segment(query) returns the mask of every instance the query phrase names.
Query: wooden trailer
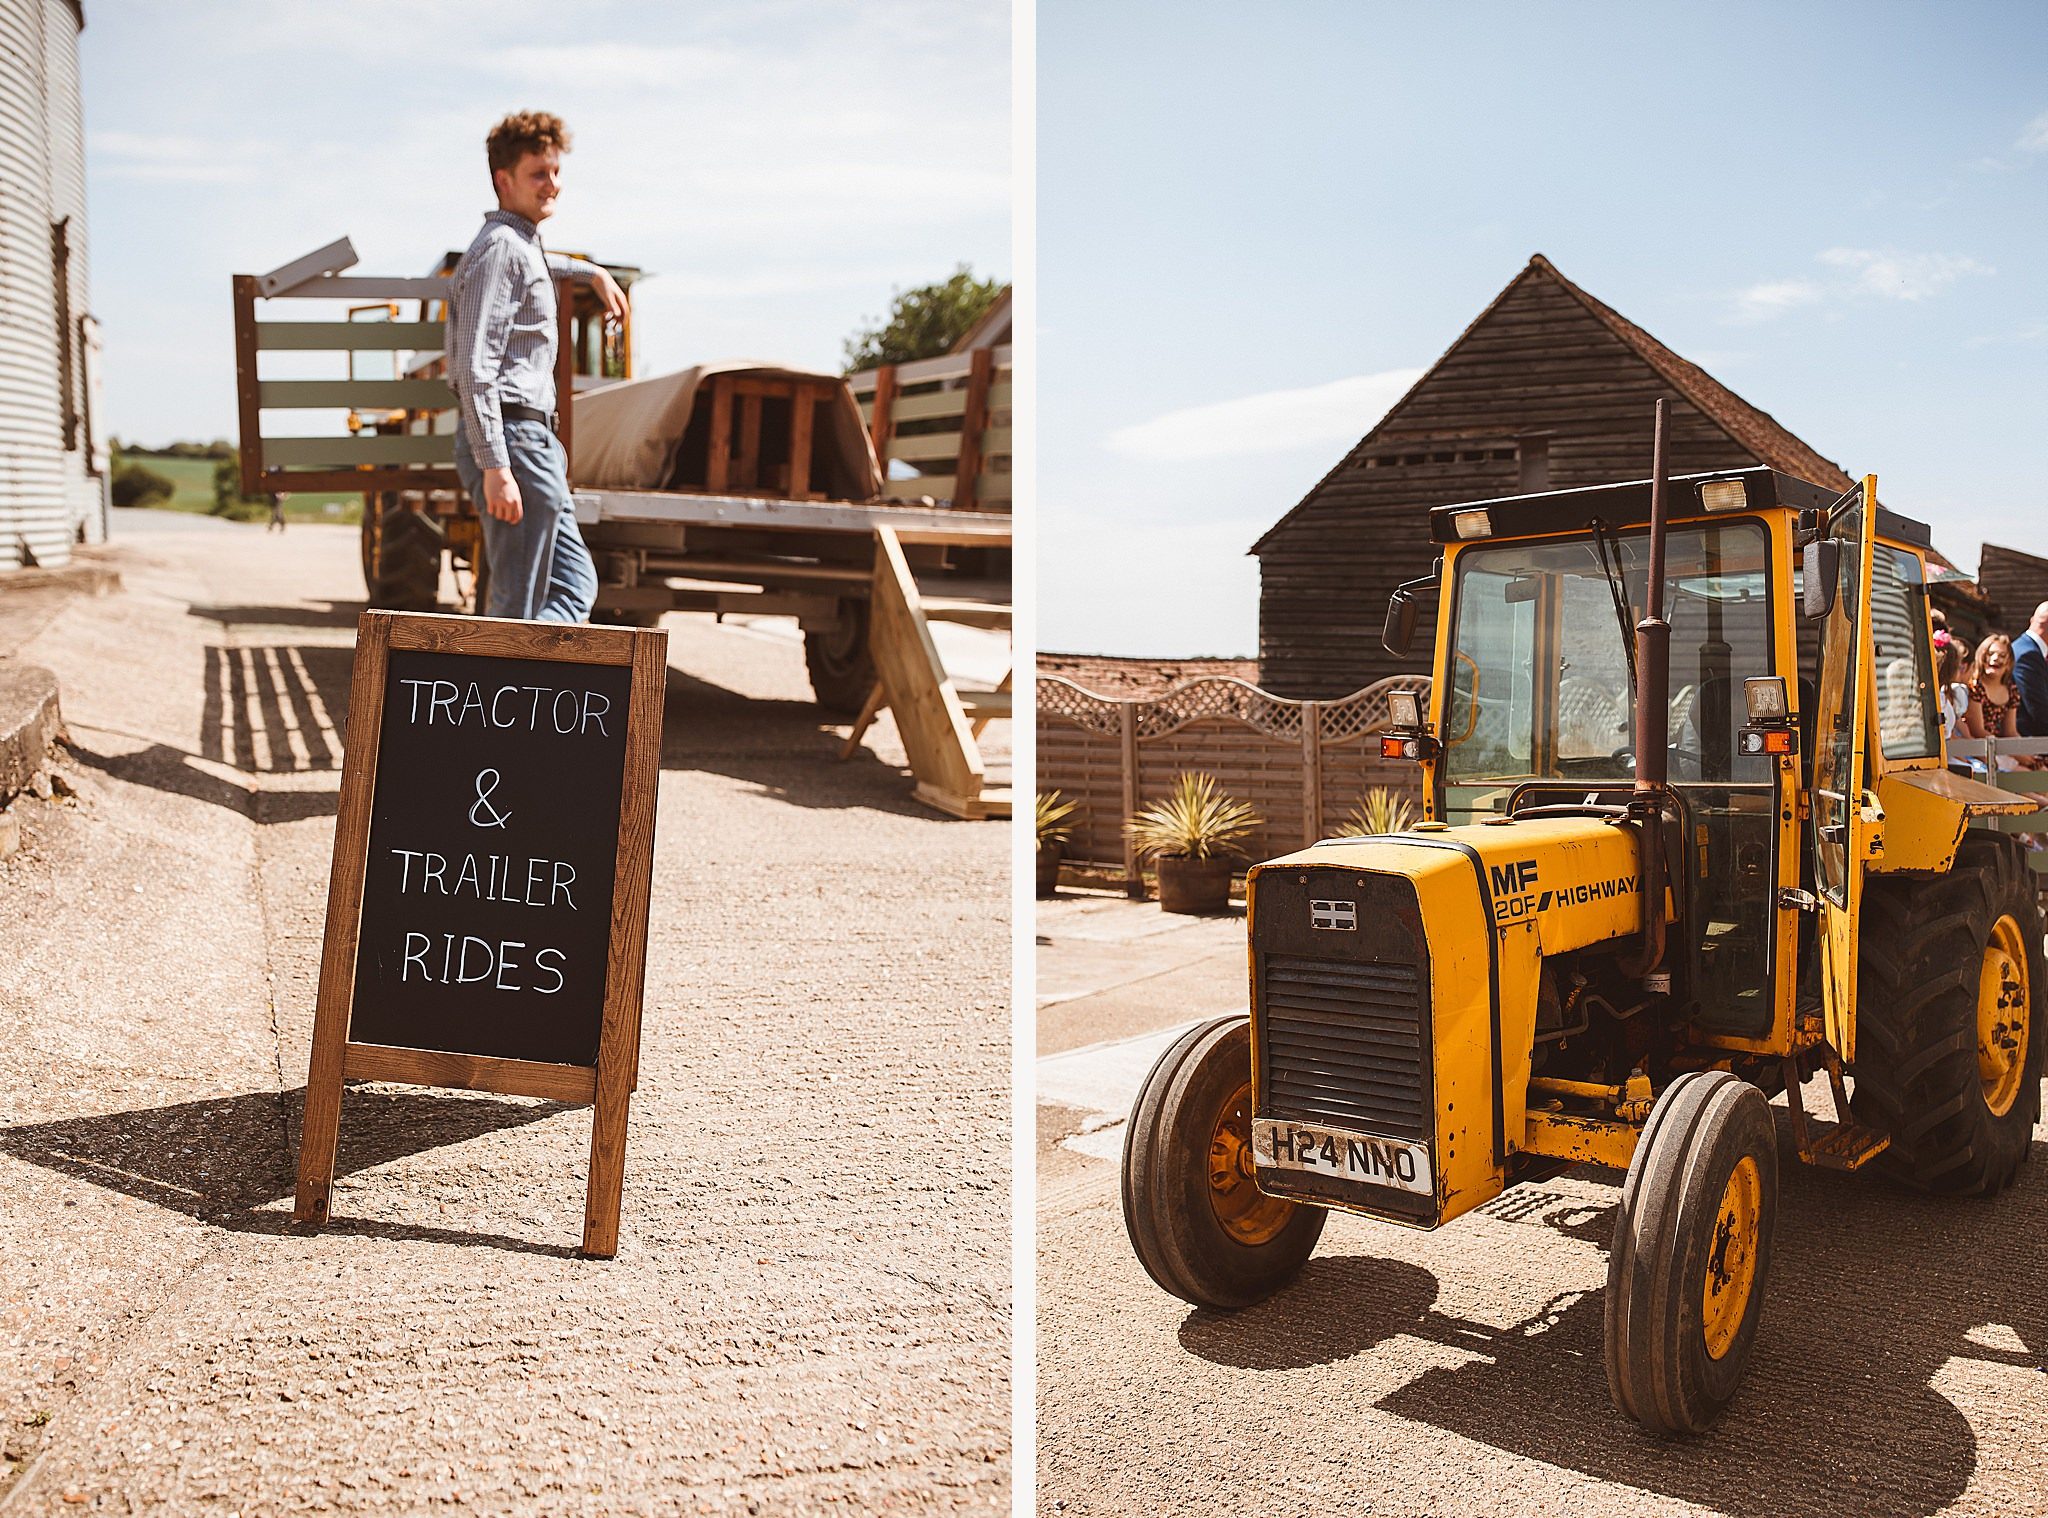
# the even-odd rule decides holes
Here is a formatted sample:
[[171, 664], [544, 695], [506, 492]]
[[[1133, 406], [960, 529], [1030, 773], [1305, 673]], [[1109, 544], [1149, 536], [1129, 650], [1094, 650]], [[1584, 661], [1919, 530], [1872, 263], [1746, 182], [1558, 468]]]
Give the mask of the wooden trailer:
[[[886, 442], [877, 449], [845, 379], [753, 362], [730, 362], [641, 381], [631, 377], [630, 346], [563, 282], [557, 394], [576, 397], [561, 413], [579, 525], [600, 571], [596, 621], [649, 625], [670, 610], [792, 616], [802, 626], [807, 670], [820, 705], [866, 724], [883, 705], [893, 711], [923, 799], [960, 817], [1008, 816], [1008, 789], [989, 785], [977, 741], [987, 722], [1010, 716], [1007, 678], [991, 691], [964, 690], [947, 672], [929, 627], [940, 620], [1006, 630], [1010, 623], [1007, 409], [991, 427], [990, 401], [1008, 403], [1007, 346], [927, 362], [912, 380], [922, 404], [911, 450], [926, 461], [951, 448], [952, 475], [917, 474], [915, 491], [887, 476], [912, 472]], [[371, 605], [430, 611], [449, 582], [462, 611], [487, 605], [488, 568], [476, 515], [453, 470], [454, 398], [441, 366], [447, 266], [421, 280], [349, 276], [356, 255], [346, 239], [264, 276], [235, 276], [234, 296], [243, 491], [362, 489], [365, 495], [364, 570]], [[377, 320], [259, 320], [259, 305], [290, 300], [368, 303]], [[264, 378], [262, 353], [329, 354], [339, 379]], [[279, 414], [347, 408], [347, 436], [289, 436]], [[389, 355], [389, 375], [358, 376], [362, 354]], [[605, 443], [627, 466], [605, 466]]]

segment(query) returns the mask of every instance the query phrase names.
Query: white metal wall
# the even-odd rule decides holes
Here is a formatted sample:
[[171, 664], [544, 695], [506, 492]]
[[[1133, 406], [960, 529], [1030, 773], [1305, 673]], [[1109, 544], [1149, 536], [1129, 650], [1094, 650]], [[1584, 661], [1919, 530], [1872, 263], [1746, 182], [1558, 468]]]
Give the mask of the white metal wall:
[[83, 106], [76, 8], [72, 0], [43, 0], [45, 15], [46, 118], [49, 139], [52, 222], [66, 218], [68, 251], [67, 310], [61, 313], [69, 349], [70, 408], [76, 423], [64, 437], [63, 471], [67, 521], [75, 537], [91, 543], [105, 540], [107, 472], [102, 418], [93, 413], [98, 398], [88, 393], [83, 320], [90, 306]]
[[[85, 222], [82, 127], [77, 50], [79, 14], [67, 0], [0, 0], [0, 570], [20, 565], [29, 556], [44, 566], [65, 563], [82, 514], [103, 520], [84, 451], [66, 459], [59, 377], [59, 321], [69, 323], [74, 347], [74, 376], [81, 370], [76, 319], [85, 312]], [[71, 309], [57, 313], [52, 222], [70, 214]]]

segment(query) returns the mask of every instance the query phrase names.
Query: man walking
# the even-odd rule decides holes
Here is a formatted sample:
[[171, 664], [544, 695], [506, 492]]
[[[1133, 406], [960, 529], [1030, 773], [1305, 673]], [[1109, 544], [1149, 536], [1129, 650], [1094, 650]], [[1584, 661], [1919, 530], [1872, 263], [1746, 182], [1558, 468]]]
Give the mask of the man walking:
[[571, 143], [561, 118], [541, 111], [510, 114], [490, 131], [485, 147], [498, 204], [454, 269], [448, 323], [448, 372], [460, 406], [454, 461], [464, 485], [479, 506], [490, 579], [489, 616], [575, 623], [588, 619], [598, 590], [594, 564], [575, 523], [567, 475], [567, 456], [557, 436], [555, 379], [557, 319], [554, 274], [594, 283], [610, 319], [625, 316], [626, 296], [607, 272], [595, 264], [544, 252], [538, 225], [554, 213], [562, 156]]
[[2012, 683], [2019, 700], [2017, 727], [2019, 734], [2026, 737], [2048, 737], [2048, 601], [2035, 607], [2027, 632], [2014, 641]]

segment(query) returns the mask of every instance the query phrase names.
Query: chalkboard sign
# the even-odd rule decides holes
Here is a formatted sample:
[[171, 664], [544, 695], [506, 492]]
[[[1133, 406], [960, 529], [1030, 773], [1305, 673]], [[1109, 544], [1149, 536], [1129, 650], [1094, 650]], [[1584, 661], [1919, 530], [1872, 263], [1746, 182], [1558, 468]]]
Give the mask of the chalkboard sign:
[[549, 1097], [595, 1105], [584, 1252], [604, 1256], [615, 1252], [627, 1104], [635, 1079], [666, 653], [664, 632], [371, 612], [360, 623], [295, 1214], [304, 1221], [326, 1221], [344, 1079], [376, 1079]]
[[407, 651], [390, 655], [355, 976], [351, 1036], [355, 1041], [595, 1067], [602, 1011], [630, 690], [630, 669]]

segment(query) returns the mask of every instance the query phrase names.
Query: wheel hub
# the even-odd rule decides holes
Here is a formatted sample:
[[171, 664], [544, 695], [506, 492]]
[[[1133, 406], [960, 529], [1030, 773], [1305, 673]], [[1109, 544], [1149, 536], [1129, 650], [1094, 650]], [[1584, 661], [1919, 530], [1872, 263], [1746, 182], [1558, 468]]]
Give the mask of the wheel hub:
[[1754, 1159], [1745, 1156], [1737, 1163], [1724, 1188], [1717, 1214], [1705, 1272], [1702, 1323], [1708, 1354], [1718, 1361], [1728, 1353], [1745, 1318], [1754, 1283], [1762, 1199], [1761, 1177]]
[[2029, 966], [2024, 937], [2012, 916], [2003, 914], [1993, 926], [1981, 958], [1977, 1004], [1978, 1066], [1985, 1104], [1994, 1116], [2004, 1116], [2013, 1108], [2023, 1082], [2031, 1009]]
[[1252, 1093], [1249, 1081], [1222, 1104], [1213, 1127], [1208, 1156], [1209, 1201], [1220, 1224], [1233, 1239], [1250, 1247], [1268, 1243], [1282, 1231], [1293, 1211], [1294, 1204], [1266, 1195], [1256, 1186], [1250, 1132]]

